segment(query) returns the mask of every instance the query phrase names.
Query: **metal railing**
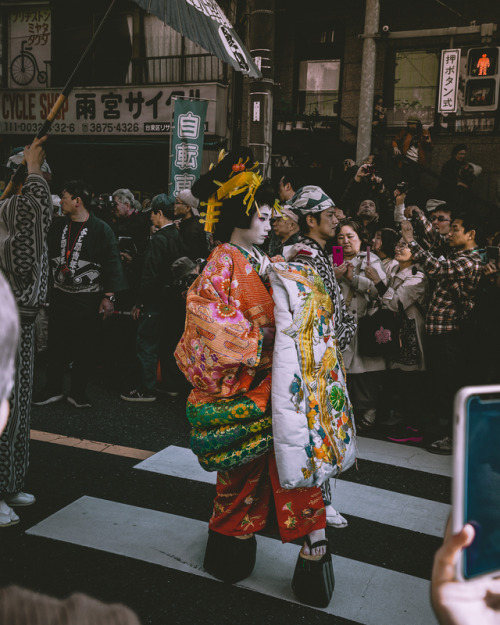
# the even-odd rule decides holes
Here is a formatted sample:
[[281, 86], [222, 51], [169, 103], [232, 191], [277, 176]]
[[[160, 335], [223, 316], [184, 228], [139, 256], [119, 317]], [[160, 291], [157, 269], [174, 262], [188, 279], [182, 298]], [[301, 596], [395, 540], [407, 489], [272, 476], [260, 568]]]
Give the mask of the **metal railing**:
[[[122, 71], [112, 71], [117, 67], [122, 68], [128, 66], [124, 80], [112, 82], [115, 86], [136, 85], [177, 84], [215, 82], [227, 83], [229, 75], [229, 68], [224, 62], [209, 54], [186, 55], [147, 57], [127, 60], [113, 59], [109, 61], [109, 74], [115, 76], [120, 73], [123, 77]], [[48, 88], [59, 86], [54, 84], [52, 80], [54, 61], [45, 62], [47, 74], [47, 84]], [[92, 75], [89, 80], [91, 85], [101, 84], [102, 80], [94, 80], [97, 74], [96, 67], [92, 67]], [[101, 63], [99, 67], [99, 74], [106, 74], [106, 67]]]
[[132, 60], [129, 75], [133, 84], [139, 84], [144, 85], [149, 84], [213, 82], [226, 82], [228, 77], [228, 69], [225, 63], [212, 55], [204, 54], [152, 57]]

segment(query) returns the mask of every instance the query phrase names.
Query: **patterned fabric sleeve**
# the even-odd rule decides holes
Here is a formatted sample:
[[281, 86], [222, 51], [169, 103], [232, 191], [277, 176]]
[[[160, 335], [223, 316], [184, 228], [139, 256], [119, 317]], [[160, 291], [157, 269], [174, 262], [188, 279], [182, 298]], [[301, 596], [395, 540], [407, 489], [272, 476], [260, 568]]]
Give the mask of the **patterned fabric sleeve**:
[[45, 299], [48, 268], [46, 241], [52, 218], [53, 207], [49, 187], [44, 178], [37, 174], [30, 174], [27, 178], [20, 195], [11, 197], [0, 204], [0, 266], [8, 279], [19, 305], [36, 306]]
[[447, 238], [439, 233], [433, 226], [431, 222], [427, 219], [425, 215], [419, 212], [415, 212], [414, 222], [413, 226], [418, 225], [420, 230], [424, 231], [419, 243], [423, 249], [431, 249], [439, 247], [441, 245], [447, 244]]
[[[52, 203], [49, 189], [45, 180], [40, 176], [32, 174], [27, 179], [21, 195], [11, 197], [3, 202], [0, 207], [1, 234], [3, 246], [2, 257], [11, 257], [16, 260], [23, 256], [23, 263], [12, 262], [12, 273], [22, 276], [31, 273], [34, 264], [38, 263], [45, 249], [45, 243], [52, 216]], [[5, 235], [3, 231], [5, 227]]]
[[414, 259], [418, 261], [425, 270], [428, 275], [440, 279], [447, 279], [451, 281], [458, 280], [463, 280], [468, 278], [477, 272], [477, 263], [475, 258], [465, 254], [452, 254], [448, 259], [437, 259], [418, 245], [411, 248]]
[[[187, 313], [185, 331], [176, 351], [176, 357], [179, 366], [192, 385], [216, 397], [230, 397], [249, 390], [254, 380], [257, 368], [262, 365], [264, 332], [261, 326], [253, 322], [251, 316], [239, 300], [245, 295], [241, 292], [242, 285], [234, 271], [232, 254], [222, 246], [213, 252], [201, 275], [188, 292], [186, 306]], [[264, 288], [259, 277], [252, 269], [251, 274], [245, 275], [246, 280], [255, 275], [256, 287]]]
[[338, 304], [335, 308], [334, 314], [335, 312], [338, 317], [335, 321], [335, 330], [341, 351], [344, 351], [348, 346], [352, 340], [357, 330], [357, 322], [355, 317], [349, 313], [340, 289], [338, 283], [336, 283], [337, 299]]

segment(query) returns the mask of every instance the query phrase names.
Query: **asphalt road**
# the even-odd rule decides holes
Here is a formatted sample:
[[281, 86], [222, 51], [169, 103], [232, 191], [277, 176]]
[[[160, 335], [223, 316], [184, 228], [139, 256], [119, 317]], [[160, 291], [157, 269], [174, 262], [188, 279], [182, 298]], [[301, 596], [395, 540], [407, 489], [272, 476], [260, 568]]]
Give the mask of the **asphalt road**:
[[[327, 529], [332, 548], [337, 585], [329, 612], [295, 604], [289, 590], [295, 552], [285, 566], [274, 554], [289, 553], [271, 536], [260, 539], [258, 557], [265, 563], [271, 580], [283, 580], [278, 590], [258, 586], [261, 573], [254, 572], [248, 586], [229, 586], [207, 576], [196, 562], [183, 561], [169, 542], [181, 543], [200, 533], [203, 541], [212, 507], [213, 487], [196, 473], [196, 462], [191, 462], [188, 425], [184, 413], [185, 397], [162, 396], [152, 404], [126, 403], [98, 370], [89, 389], [93, 409], [79, 410], [65, 403], [33, 408], [32, 430], [152, 452], [172, 450], [159, 472], [135, 469], [140, 459], [35, 440], [31, 444], [31, 463], [26, 490], [38, 496], [36, 505], [17, 509], [22, 522], [0, 532], [0, 584], [16, 583], [60, 598], [80, 590], [108, 602], [122, 602], [134, 609], [144, 625], [199, 623], [216, 624], [294, 623], [329, 624], [364, 623], [378, 625], [432, 623], [427, 592], [433, 555], [441, 541], [439, 537], [450, 499], [449, 461], [416, 449], [416, 459], [401, 446], [360, 438], [361, 459], [340, 481], [333, 493], [350, 524], [346, 530]], [[160, 555], [150, 554], [142, 542], [157, 530]], [[97, 517], [101, 509], [111, 527], [109, 537]], [[37, 372], [36, 389], [43, 383], [43, 375]], [[171, 534], [162, 534], [162, 521]]]

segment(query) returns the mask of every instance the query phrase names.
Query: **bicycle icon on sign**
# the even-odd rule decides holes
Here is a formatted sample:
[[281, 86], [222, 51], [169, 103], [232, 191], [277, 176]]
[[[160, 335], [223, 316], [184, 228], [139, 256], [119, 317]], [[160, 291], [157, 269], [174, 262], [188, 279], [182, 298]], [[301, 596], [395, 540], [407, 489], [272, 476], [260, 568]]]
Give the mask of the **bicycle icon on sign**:
[[27, 40], [21, 42], [21, 53], [14, 58], [10, 67], [10, 72], [12, 80], [17, 84], [23, 86], [30, 84], [33, 80], [36, 73], [38, 82], [45, 85], [47, 81], [47, 72], [39, 69], [37, 60], [33, 54], [31, 53], [32, 47], [26, 46]]

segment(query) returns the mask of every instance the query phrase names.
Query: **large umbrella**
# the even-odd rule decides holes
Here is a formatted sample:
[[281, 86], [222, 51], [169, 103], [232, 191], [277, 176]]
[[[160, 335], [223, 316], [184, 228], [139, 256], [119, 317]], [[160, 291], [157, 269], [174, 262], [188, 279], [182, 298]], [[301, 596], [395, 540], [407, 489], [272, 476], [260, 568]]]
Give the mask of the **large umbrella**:
[[[228, 19], [214, 0], [133, 0], [147, 11], [157, 16], [177, 31], [231, 65], [237, 70], [251, 77], [260, 78], [261, 74], [248, 52], [242, 43]], [[76, 65], [36, 137], [39, 139], [48, 133], [53, 122], [72, 89], [74, 82], [79, 70], [94, 44], [116, 1], [112, 0], [102, 20], [83, 54]], [[26, 161], [23, 160], [4, 190], [0, 199], [4, 199], [10, 195], [18, 182], [23, 179], [26, 169]]]
[[241, 41], [233, 27], [215, 0], [133, 0], [140, 6], [148, 12], [153, 14], [177, 31], [213, 54], [239, 71], [253, 78], [261, 78], [261, 73], [255, 64], [250, 54]]

